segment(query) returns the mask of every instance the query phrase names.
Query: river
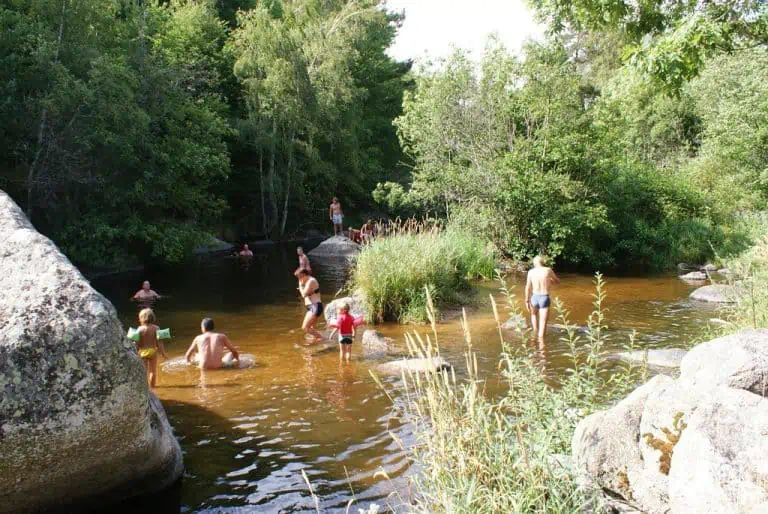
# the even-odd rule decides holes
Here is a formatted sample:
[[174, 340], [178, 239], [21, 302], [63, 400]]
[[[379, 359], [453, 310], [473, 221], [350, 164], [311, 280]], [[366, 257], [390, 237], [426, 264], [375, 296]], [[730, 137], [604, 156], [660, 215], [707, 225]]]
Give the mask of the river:
[[[217, 330], [226, 333], [241, 353], [254, 354], [257, 365], [252, 368], [201, 373], [192, 367], [166, 367], [160, 372], [156, 394], [161, 399], [183, 448], [186, 470], [181, 489], [181, 511], [190, 513], [313, 512], [316, 507], [300, 471], [306, 472], [324, 512], [342, 512], [354, 497], [352, 513], [372, 503], [398, 503], [398, 498], [386, 496], [394, 490], [406, 501], [409, 462], [390, 432], [410, 443], [414, 436], [393, 415], [390, 401], [368, 373], [381, 361], [363, 359], [359, 335], [350, 364], [340, 364], [337, 348], [331, 344], [325, 352], [305, 345], [299, 328], [304, 311], [298, 297], [292, 270], [296, 267], [295, 246], [272, 245], [256, 248], [254, 262], [246, 268], [237, 259], [214, 255], [190, 264], [132, 275], [96, 279], [92, 284], [114, 303], [125, 326], [136, 326], [137, 307], [128, 300], [144, 278], [151, 281], [153, 289], [170, 296], [154, 305], [160, 328], [170, 327], [174, 338], [165, 346], [171, 358], [183, 355], [205, 316], [214, 318]], [[699, 334], [714, 310], [687, 300], [693, 287], [672, 275], [638, 278], [606, 277], [606, 321], [613, 331], [610, 346], [619, 347], [629, 330], [636, 329], [638, 346], [647, 347], [674, 347]], [[495, 383], [501, 345], [487, 295], [492, 294], [504, 305], [496, 283], [480, 281], [477, 285], [477, 302], [468, 315], [482, 376]], [[564, 273], [556, 294], [569, 308], [572, 322], [583, 325], [592, 307], [593, 277]], [[552, 332], [544, 349], [531, 347], [527, 350], [553, 378], [563, 373], [567, 366], [564, 343]], [[438, 325], [442, 355], [461, 372], [465, 347], [457, 318]], [[344, 284], [344, 269], [312, 262], [327, 303]], [[396, 351], [405, 352], [403, 332], [427, 328], [386, 324], [376, 329], [395, 339]], [[523, 276], [509, 278], [517, 293], [523, 293]]]

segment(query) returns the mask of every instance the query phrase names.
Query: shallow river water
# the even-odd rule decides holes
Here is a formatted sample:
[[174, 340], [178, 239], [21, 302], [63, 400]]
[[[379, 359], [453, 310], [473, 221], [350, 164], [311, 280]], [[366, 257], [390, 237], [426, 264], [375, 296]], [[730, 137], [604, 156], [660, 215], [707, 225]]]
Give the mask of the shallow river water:
[[[363, 359], [359, 335], [353, 347], [353, 362], [341, 365], [336, 345], [306, 347], [299, 327], [303, 313], [292, 271], [296, 265], [294, 246], [274, 246], [258, 249], [251, 267], [244, 267], [237, 259], [211, 255], [197, 263], [147, 273], [143, 276], [125, 276], [94, 280], [93, 285], [115, 304], [125, 326], [136, 326], [137, 307], [128, 300], [146, 277], [158, 292], [171, 296], [154, 305], [160, 328], [170, 327], [174, 338], [166, 346], [170, 357], [181, 357], [196, 334], [203, 316], [213, 317], [218, 331], [225, 332], [242, 353], [253, 354], [257, 364], [254, 368], [205, 372], [183, 366], [161, 368], [156, 391], [182, 444], [186, 469], [181, 489], [181, 511], [198, 513], [315, 512], [315, 505], [300, 471], [306, 472], [324, 512], [342, 512], [354, 498], [352, 513], [373, 503], [399, 502], [386, 496], [395, 490], [406, 501], [409, 462], [391, 436], [394, 432], [408, 444], [414, 437], [392, 414], [392, 405], [368, 372], [382, 361]], [[606, 277], [606, 321], [613, 331], [611, 345], [617, 347], [626, 340], [625, 333], [635, 328], [640, 347], [672, 347], [699, 335], [714, 309], [687, 300], [692, 287], [673, 275], [640, 278]], [[501, 345], [487, 295], [493, 294], [504, 304], [496, 283], [477, 283], [477, 304], [468, 313], [474, 348], [477, 352], [481, 374], [497, 384], [497, 366]], [[592, 307], [593, 280], [590, 276], [563, 274], [555, 294], [568, 306], [572, 322], [583, 325]], [[465, 347], [458, 319], [441, 322], [438, 329], [442, 354], [462, 374]], [[531, 357], [538, 360], [547, 374], [556, 377], [566, 369], [565, 346], [556, 333], [550, 333], [544, 349], [529, 348]], [[344, 270], [312, 262], [327, 303], [344, 284]], [[388, 324], [376, 328], [395, 340], [395, 352], [405, 353], [404, 332], [426, 328]], [[519, 295], [523, 291], [522, 275], [509, 280]], [[520, 339], [509, 333], [510, 342]]]

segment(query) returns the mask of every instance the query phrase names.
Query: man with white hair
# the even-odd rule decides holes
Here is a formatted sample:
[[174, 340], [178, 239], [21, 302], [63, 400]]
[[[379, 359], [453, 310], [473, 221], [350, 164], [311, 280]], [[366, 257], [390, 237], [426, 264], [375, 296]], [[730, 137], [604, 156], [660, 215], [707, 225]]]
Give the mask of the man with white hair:
[[544, 262], [543, 257], [539, 255], [533, 259], [534, 267], [528, 271], [525, 292], [525, 304], [527, 309], [531, 314], [531, 320], [532, 328], [539, 342], [543, 343], [546, 332], [546, 328], [549, 315], [550, 299], [550, 286], [559, 283], [559, 279], [551, 268], [544, 266]]

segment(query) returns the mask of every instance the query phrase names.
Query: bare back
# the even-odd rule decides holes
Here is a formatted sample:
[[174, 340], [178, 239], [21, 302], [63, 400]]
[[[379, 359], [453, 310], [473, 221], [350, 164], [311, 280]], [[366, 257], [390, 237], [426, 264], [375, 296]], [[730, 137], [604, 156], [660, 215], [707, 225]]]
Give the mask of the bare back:
[[158, 327], [153, 324], [148, 325], [143, 325], [138, 328], [139, 340], [136, 347], [140, 350], [150, 348], [156, 348], [158, 345], [157, 333]]
[[223, 334], [211, 332], [207, 332], [196, 337], [195, 342], [197, 346], [199, 357], [199, 364], [201, 369], [217, 369], [222, 367], [222, 359], [225, 353], [228, 349], [228, 338]]
[[531, 293], [538, 295], [550, 295], [550, 286], [558, 281], [554, 273], [551, 268], [543, 266], [537, 266], [528, 271], [527, 281], [531, 288]]

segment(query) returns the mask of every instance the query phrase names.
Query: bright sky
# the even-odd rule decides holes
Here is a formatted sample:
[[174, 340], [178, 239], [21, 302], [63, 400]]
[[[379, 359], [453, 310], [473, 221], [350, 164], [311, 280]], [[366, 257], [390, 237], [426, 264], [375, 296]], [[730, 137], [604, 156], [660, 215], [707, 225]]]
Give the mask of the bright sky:
[[496, 31], [509, 50], [517, 50], [526, 39], [531, 37], [536, 38], [541, 36], [543, 29], [534, 23], [532, 14], [522, 0], [387, 0], [387, 6], [389, 10], [398, 12], [405, 9], [405, 21], [390, 52], [396, 59], [422, 58], [426, 55], [432, 58], [447, 56], [451, 51], [451, 45], [472, 51], [474, 59], [481, 57], [488, 35]]

